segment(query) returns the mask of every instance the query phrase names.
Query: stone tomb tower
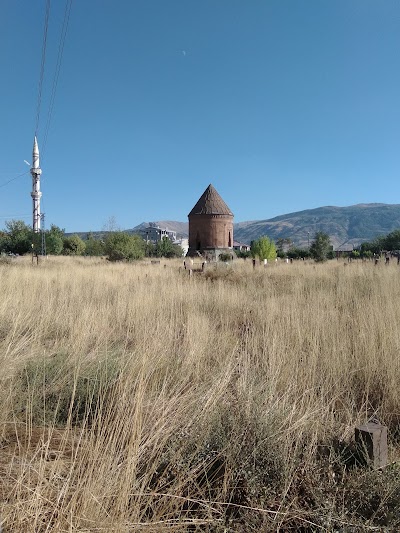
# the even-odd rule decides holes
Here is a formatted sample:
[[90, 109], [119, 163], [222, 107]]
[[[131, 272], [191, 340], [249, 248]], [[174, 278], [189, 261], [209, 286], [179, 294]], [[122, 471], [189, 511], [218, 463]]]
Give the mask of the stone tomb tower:
[[189, 249], [187, 255], [192, 256], [200, 254], [212, 255], [217, 258], [220, 253], [232, 253], [233, 245], [233, 214], [211, 183], [204, 192], [196, 204], [188, 215], [189, 223]]

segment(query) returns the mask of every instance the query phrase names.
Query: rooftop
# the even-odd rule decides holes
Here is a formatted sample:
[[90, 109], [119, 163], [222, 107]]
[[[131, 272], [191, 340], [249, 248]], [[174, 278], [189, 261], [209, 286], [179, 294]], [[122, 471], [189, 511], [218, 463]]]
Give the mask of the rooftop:
[[206, 189], [196, 204], [190, 212], [188, 216], [195, 215], [209, 215], [213, 214], [224, 215], [228, 215], [233, 216], [233, 214], [227, 205], [223, 200], [211, 183]]

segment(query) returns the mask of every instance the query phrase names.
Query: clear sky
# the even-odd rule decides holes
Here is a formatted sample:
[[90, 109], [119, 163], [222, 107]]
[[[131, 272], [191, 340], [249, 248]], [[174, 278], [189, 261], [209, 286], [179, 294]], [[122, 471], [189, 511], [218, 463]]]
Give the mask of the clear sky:
[[[121, 228], [130, 228], [141, 222], [166, 219], [183, 221], [209, 183], [213, 184], [235, 214], [235, 221], [262, 219], [314, 207], [375, 202], [400, 203], [400, 0], [73, 0], [47, 141], [43, 147], [66, 0], [52, 0], [48, 26], [47, 49], [38, 132], [41, 155], [43, 203], [47, 227], [53, 222], [70, 232], [102, 229], [113, 215]], [[23, 218], [31, 222], [30, 173], [2, 186], [5, 182], [29, 170], [23, 159], [30, 162], [36, 119], [46, 0], [1, 0], [0, 64], [2, 74], [0, 120], [0, 228], [6, 218]]]

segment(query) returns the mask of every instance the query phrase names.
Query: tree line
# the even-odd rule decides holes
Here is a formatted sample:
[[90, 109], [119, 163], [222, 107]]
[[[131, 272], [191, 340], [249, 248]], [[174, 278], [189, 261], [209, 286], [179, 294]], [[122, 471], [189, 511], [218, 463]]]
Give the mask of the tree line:
[[[65, 230], [52, 224], [49, 230], [44, 231], [46, 253], [50, 255], [71, 255], [106, 256], [111, 261], [140, 259], [146, 257], [182, 257], [183, 249], [166, 237], [156, 243], [146, 241], [139, 235], [131, 234], [121, 231], [108, 231], [100, 238], [89, 232], [84, 240], [78, 235], [65, 235]], [[316, 233], [311, 243], [310, 247], [304, 248], [295, 247], [290, 239], [278, 239], [276, 243], [267, 236], [263, 236], [251, 242], [251, 251], [236, 252], [238, 257], [251, 257], [261, 259], [273, 260], [277, 257], [293, 259], [313, 259], [318, 262], [324, 261], [335, 257], [329, 235], [321, 231]], [[31, 227], [20, 220], [12, 220], [5, 223], [5, 229], [0, 232], [0, 253], [22, 255], [32, 252], [32, 247], [40, 251], [41, 243], [41, 234], [34, 234]], [[359, 249], [349, 253], [352, 258], [362, 257], [367, 258], [380, 254], [384, 251], [400, 253], [400, 229], [361, 244]]]
[[[240, 252], [241, 257], [257, 257], [260, 259], [273, 259], [277, 257], [293, 259], [304, 259], [311, 258], [318, 262], [324, 261], [335, 257], [335, 253], [330, 241], [329, 235], [323, 232], [317, 232], [314, 237], [309, 248], [301, 248], [295, 247], [290, 239], [278, 239], [276, 245], [266, 235], [252, 242], [250, 252]], [[359, 248], [345, 254], [345, 255], [354, 259], [361, 258], [370, 258], [375, 255], [379, 255], [385, 252], [390, 252], [400, 256], [400, 229], [384, 235], [379, 236], [372, 240], [362, 243]]]
[[237, 252], [238, 257], [244, 258], [251, 257], [269, 261], [277, 258], [302, 259], [312, 258], [317, 262], [321, 262], [334, 257], [333, 248], [331, 244], [329, 235], [321, 231], [316, 233], [309, 248], [303, 248], [295, 247], [290, 239], [278, 239], [276, 243], [265, 235], [251, 242], [250, 251], [243, 251]]
[[380, 254], [385, 251], [386, 252], [400, 252], [400, 229], [387, 234], [388, 235], [379, 236], [372, 240], [367, 242], [362, 243], [360, 247], [360, 256], [370, 256], [374, 254]]
[[[52, 224], [49, 230], [44, 231], [46, 253], [50, 255], [67, 255], [106, 256], [111, 261], [140, 259], [146, 257], [182, 257], [183, 251], [179, 245], [175, 244], [167, 237], [156, 243], [146, 242], [141, 236], [120, 231], [107, 232], [102, 238], [95, 237], [92, 233], [88, 233], [86, 239], [82, 239], [79, 235], [65, 235], [65, 230]], [[20, 220], [12, 220], [5, 223], [5, 229], [0, 232], [0, 253], [7, 254], [23, 255], [34, 251], [40, 251], [42, 238], [41, 234], [34, 234], [31, 227]]]

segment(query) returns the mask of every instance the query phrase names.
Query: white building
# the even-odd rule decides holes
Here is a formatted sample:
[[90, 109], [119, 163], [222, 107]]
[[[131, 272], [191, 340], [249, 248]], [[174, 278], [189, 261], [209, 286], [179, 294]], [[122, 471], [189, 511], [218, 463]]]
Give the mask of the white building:
[[189, 243], [188, 238], [182, 238], [174, 241], [173, 243], [179, 245], [183, 250], [183, 256], [186, 256], [187, 253], [189, 248]]
[[177, 236], [176, 231], [169, 230], [168, 228], [163, 228], [159, 226], [154, 223], [150, 223], [146, 228], [141, 229], [139, 233], [146, 242], [151, 242], [155, 243], [162, 240], [164, 237], [168, 237], [172, 242], [176, 242]]

